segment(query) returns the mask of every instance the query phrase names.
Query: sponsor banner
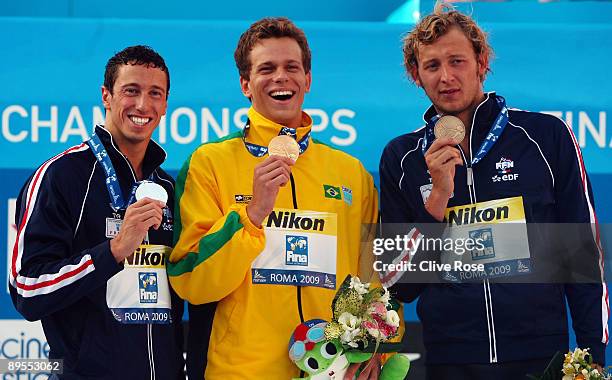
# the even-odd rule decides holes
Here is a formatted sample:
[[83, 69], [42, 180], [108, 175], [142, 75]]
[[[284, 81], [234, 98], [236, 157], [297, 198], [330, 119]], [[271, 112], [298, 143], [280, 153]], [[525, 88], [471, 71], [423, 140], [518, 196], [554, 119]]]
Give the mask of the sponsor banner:
[[40, 322], [29, 322], [24, 320], [6, 319], [0, 320], [0, 359], [44, 359], [49, 357], [49, 346], [46, 339]]
[[252, 283], [257, 284], [295, 285], [302, 286], [314, 286], [323, 287], [331, 289], [335, 289], [336, 285], [336, 275], [334, 274], [319, 273], [311, 271], [304, 271], [296, 270], [290, 271], [286, 270], [266, 269], [252, 269]]
[[[50, 156], [82, 141], [92, 132], [92, 126], [105, 118], [99, 90], [106, 61], [116, 52], [129, 44], [144, 43], [153, 47], [163, 55], [169, 67], [172, 81], [167, 113], [152, 136], [169, 152], [166, 169], [177, 170], [196, 147], [239, 130], [244, 126], [249, 102], [241, 93], [233, 55], [239, 37], [250, 22], [195, 23], [186, 31], [182, 22], [90, 19], [76, 21], [66, 19], [44, 20], [7, 18], [0, 25], [0, 33], [13, 36], [12, 43], [3, 45], [3, 53], [15, 59], [0, 61], [0, 80], [11, 90], [0, 93], [0, 168], [34, 168]], [[300, 22], [307, 35], [313, 52], [313, 85], [305, 100], [305, 109], [313, 118], [313, 137], [358, 157], [369, 171], [376, 171], [382, 149], [392, 138], [423, 126], [422, 114], [430, 103], [422, 90], [410, 83], [402, 65], [401, 38], [410, 25], [348, 23], [341, 25], [319, 22]], [[568, 73], [581, 78], [591, 78], [593, 73], [606, 72], [611, 52], [600, 47], [607, 46], [611, 31], [607, 24], [564, 24], [527, 25], [504, 23], [487, 25], [496, 55], [485, 83], [485, 91], [497, 91], [506, 98], [509, 107], [550, 113], [564, 120], [573, 129], [590, 173], [612, 173], [608, 163], [612, 146], [612, 129], [606, 127], [610, 106], [606, 89], [596, 80], [564, 81]], [[44, 70], [31, 56], [32, 50], [45, 57]], [[516, 41], [546, 41], [546, 44], [523, 44]], [[586, 60], [566, 60], [568, 56], [590, 57]], [[359, 64], [346, 64], [348, 57]], [[199, 49], [184, 48], [197, 45]]]
[[172, 322], [171, 313], [171, 309], [161, 308], [152, 309], [134, 308], [115, 308], [111, 310], [115, 319], [120, 322], [126, 324], [167, 324]]
[[337, 250], [337, 214], [333, 213], [288, 209], [274, 209], [263, 223], [266, 235], [266, 245], [263, 251], [252, 263], [252, 284], [264, 284], [312, 286], [335, 289]]

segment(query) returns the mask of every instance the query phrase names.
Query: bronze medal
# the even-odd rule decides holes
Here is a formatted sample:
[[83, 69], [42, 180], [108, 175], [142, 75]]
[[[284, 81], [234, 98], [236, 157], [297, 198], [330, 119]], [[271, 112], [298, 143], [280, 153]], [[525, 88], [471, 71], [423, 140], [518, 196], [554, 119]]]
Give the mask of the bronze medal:
[[462, 121], [458, 118], [454, 116], [447, 115], [440, 118], [436, 123], [434, 127], [434, 133], [436, 138], [451, 138], [456, 146], [461, 143], [465, 136], [465, 127]]

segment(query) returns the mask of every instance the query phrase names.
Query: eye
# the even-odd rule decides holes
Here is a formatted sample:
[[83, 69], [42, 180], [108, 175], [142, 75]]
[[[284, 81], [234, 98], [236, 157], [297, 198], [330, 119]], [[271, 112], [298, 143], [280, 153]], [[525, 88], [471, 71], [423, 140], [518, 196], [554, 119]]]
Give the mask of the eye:
[[335, 345], [331, 342], [328, 342], [321, 346], [321, 355], [326, 359], [330, 359], [334, 357], [337, 353], [338, 351]]
[[161, 91], [155, 90], [150, 92], [153, 97], [161, 97], [163, 95]]
[[314, 371], [318, 370], [319, 366], [318, 361], [313, 357], [311, 357], [307, 359], [305, 363], [306, 368], [310, 370], [310, 371]]
[[130, 87], [124, 89], [124, 93], [128, 95], [134, 95], [138, 94], [138, 89]]

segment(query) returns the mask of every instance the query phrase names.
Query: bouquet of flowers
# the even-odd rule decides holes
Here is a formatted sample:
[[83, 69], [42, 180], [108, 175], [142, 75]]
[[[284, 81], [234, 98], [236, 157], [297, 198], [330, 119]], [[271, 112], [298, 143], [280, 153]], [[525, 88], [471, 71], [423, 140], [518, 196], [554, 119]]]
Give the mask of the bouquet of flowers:
[[569, 352], [563, 355], [558, 351], [555, 355], [544, 372], [540, 375], [536, 376], [532, 375], [528, 375], [529, 378], [535, 380], [611, 380], [612, 377], [605, 368], [599, 370], [593, 366], [593, 360], [590, 354], [588, 353], [589, 349], [584, 349], [576, 348], [573, 352]]
[[[400, 318], [396, 310], [400, 308], [397, 303], [392, 304], [389, 291], [383, 287], [371, 287], [369, 283], [362, 283], [358, 277], [354, 277], [349, 275], [341, 285], [332, 303], [333, 318], [324, 330], [326, 340], [338, 339], [345, 349], [355, 349], [372, 352], [372, 343], [375, 347], [373, 351], [378, 349], [381, 343], [397, 336], [400, 323]], [[397, 351], [397, 347], [390, 347], [390, 351]]]
[[[349, 275], [341, 285], [332, 303], [332, 322], [317, 319], [309, 320], [297, 326], [289, 340], [289, 357], [307, 376], [299, 379], [318, 380], [329, 380], [342, 379], [350, 365], [356, 363], [363, 363], [371, 359], [375, 352], [398, 352], [401, 348], [401, 343], [384, 343], [398, 334], [400, 318], [397, 312], [399, 304], [391, 300], [388, 290], [380, 287], [373, 287], [366, 283], [362, 283], [358, 277], [353, 277]], [[404, 379], [409, 370], [410, 362], [405, 355], [396, 354], [389, 357], [382, 366], [379, 380], [397, 380]]]
[[610, 380], [612, 377], [606, 370], [600, 372], [592, 366], [593, 362], [591, 355], [588, 352], [589, 348], [585, 349], [576, 348], [573, 352], [568, 352], [565, 356], [562, 371], [563, 375], [562, 380]]

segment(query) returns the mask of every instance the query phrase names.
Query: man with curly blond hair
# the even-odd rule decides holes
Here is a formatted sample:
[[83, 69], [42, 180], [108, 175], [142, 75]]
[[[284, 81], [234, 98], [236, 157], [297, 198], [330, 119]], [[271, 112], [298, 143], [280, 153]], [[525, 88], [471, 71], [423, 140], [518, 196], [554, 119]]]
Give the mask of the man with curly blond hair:
[[[410, 280], [411, 274], [383, 273], [383, 280], [406, 303], [418, 298], [418, 313], [423, 325], [428, 379], [524, 379], [528, 373], [541, 373], [556, 352], [568, 351], [567, 303], [571, 311], [578, 345], [589, 348], [595, 362], [604, 365], [608, 313], [607, 290], [603, 277], [602, 253], [596, 232], [597, 227], [591, 191], [579, 148], [570, 128], [553, 116], [508, 108], [504, 97], [482, 89], [492, 55], [486, 35], [471, 18], [451, 8], [438, 6], [434, 12], [420, 21], [404, 40], [404, 63], [408, 74], [417, 86], [422, 88], [433, 104], [424, 115], [425, 127], [393, 139], [385, 148], [380, 163], [381, 189], [381, 213], [383, 223], [426, 224], [412, 230], [413, 236], [428, 237], [441, 230], [454, 239], [467, 229], [472, 236], [487, 236], [486, 245], [461, 256], [462, 262], [484, 263], [485, 270], [471, 273], [471, 282], [465, 272], [438, 272], [432, 282]], [[589, 229], [588, 236], [577, 243], [565, 241], [560, 250], [552, 240], [537, 240], [525, 229], [532, 223], [574, 223]], [[591, 271], [592, 276], [583, 282], [543, 281], [542, 268], [551, 269], [568, 257]], [[482, 226], [477, 223], [481, 215], [491, 216], [492, 233], [484, 234]], [[502, 262], [501, 237], [522, 249], [506, 250]], [[488, 269], [504, 269], [503, 282], [496, 282]], [[458, 252], [441, 251], [436, 254], [442, 262]], [[510, 230], [498, 227], [511, 219], [515, 228]]]

